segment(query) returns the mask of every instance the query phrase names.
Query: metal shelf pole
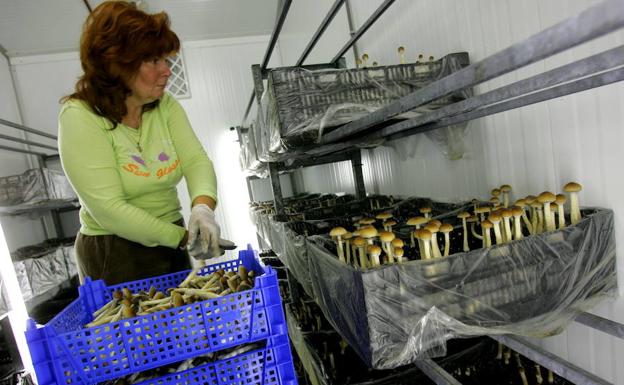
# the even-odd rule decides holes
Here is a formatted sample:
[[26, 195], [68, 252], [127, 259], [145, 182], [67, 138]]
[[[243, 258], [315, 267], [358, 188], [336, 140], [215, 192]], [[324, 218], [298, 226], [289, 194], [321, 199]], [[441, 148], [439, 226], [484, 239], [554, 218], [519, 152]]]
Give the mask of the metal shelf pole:
[[294, 65], [299, 66], [303, 64], [303, 63], [317, 43], [320, 38], [334, 18], [345, 1], [346, 0], [336, 0], [323, 20], [317, 30], [308, 44], [304, 50], [301, 56]]
[[354, 178], [355, 190], [355, 194], [358, 199], [363, 199], [366, 197], [366, 193], [362, 169], [361, 152], [360, 148], [356, 150], [351, 153], [351, 162]]
[[280, 181], [279, 175], [278, 164], [274, 162], [268, 163], [270, 176], [273, 195], [274, 203], [275, 210], [277, 215], [282, 215], [285, 213], [284, 209], [283, 198]]
[[431, 359], [426, 359], [422, 360], [416, 360], [415, 365], [433, 381], [438, 385], [460, 385], [462, 384]]

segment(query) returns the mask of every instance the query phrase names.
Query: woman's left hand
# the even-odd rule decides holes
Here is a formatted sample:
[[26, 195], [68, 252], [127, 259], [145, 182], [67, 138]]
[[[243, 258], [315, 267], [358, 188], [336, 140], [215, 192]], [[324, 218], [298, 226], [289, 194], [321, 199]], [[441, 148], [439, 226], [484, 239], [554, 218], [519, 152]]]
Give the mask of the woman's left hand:
[[223, 254], [223, 250], [219, 247], [220, 233], [220, 228], [216, 221], [214, 211], [208, 205], [201, 203], [192, 207], [189, 225], [189, 237], [187, 242], [189, 255], [195, 258], [202, 254], [202, 259], [217, 257]]

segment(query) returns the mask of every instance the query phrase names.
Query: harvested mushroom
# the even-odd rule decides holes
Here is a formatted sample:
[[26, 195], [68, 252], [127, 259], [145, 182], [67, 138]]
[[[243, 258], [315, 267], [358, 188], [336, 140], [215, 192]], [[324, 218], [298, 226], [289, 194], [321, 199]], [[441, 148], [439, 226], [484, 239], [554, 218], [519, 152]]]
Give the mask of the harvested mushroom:
[[557, 204], [558, 220], [558, 228], [561, 229], [565, 227], [565, 225], [566, 227], [564, 206], [567, 200], [566, 196], [562, 194], [557, 194], [556, 197], [555, 203]]
[[483, 222], [486, 218], [485, 219], [485, 214], [487, 214], [492, 211], [491, 210], [490, 207], [484, 206], [476, 208], [475, 211], [475, 215], [479, 215], [480, 217], [481, 222]]
[[511, 219], [513, 215], [511, 210], [507, 209], [502, 209], [501, 212], [501, 216], [503, 220], [503, 230], [504, 228], [503, 238], [504, 242], [508, 242], [512, 240], [512, 235], [510, 223], [510, 219]]
[[514, 220], [514, 234], [513, 239], [518, 240], [523, 238], [522, 229], [521, 219], [524, 212], [524, 211], [521, 207], [517, 206], [512, 206], [511, 210]]
[[380, 266], [380, 257], [382, 250], [379, 246], [375, 245], [369, 245], [367, 249], [370, 259], [372, 267], [375, 267]]
[[424, 254], [422, 256], [421, 254], [421, 259], [429, 259], [431, 258], [430, 247], [431, 236], [431, 232], [425, 229], [421, 229], [416, 231], [416, 236], [422, 241]]
[[420, 213], [424, 215], [424, 217], [429, 219], [430, 217], [431, 211], [432, 211], [431, 207], [425, 206], [426, 207], [421, 207], [419, 210]]
[[462, 219], [463, 231], [463, 251], [466, 252], [470, 250], [469, 248], [468, 241], [468, 235], [467, 230], [466, 219], [471, 216], [468, 212], [462, 212], [457, 215], [458, 218]]
[[379, 233], [379, 237], [382, 244], [384, 250], [387, 256], [389, 264], [390, 263], [394, 263], [394, 259], [393, 252], [394, 248], [391, 243], [395, 238], [395, 234], [391, 232], [385, 231], [383, 231]]
[[493, 225], [494, 232], [496, 241], [496, 244], [500, 244], [503, 243], [503, 239], [501, 233], [501, 231], [499, 225], [502, 219], [501, 215], [498, 212], [494, 211], [496, 212], [491, 212], [488, 219]]
[[547, 191], [540, 194], [537, 198], [538, 202], [543, 205], [544, 218], [545, 222], [545, 231], [554, 231], [555, 227], [553, 219], [551, 215], [550, 204], [556, 200], [556, 196], [550, 192]]
[[347, 230], [342, 227], [334, 227], [330, 232], [330, 236], [334, 239], [335, 239], [337, 246], [338, 257], [341, 262], [346, 263], [346, 258], [345, 260], [342, 242], [342, 236], [347, 233]]
[[341, 237], [344, 239], [345, 243], [345, 250], [346, 254], [345, 259], [347, 264], [351, 264], [351, 239], [353, 238], [353, 234], [349, 232], [347, 232]]
[[396, 247], [398, 248], [394, 248], [393, 252], [395, 257], [396, 257], [397, 263], [402, 263], [404, 262], [403, 258], [404, 254], [404, 252], [403, 248]]
[[568, 182], [564, 187], [565, 192], [569, 193], [570, 197], [570, 210], [571, 224], [574, 225], [579, 222], [581, 218], [581, 214], [579, 204], [578, 193], [582, 190], [582, 186], [575, 182]]
[[500, 190], [503, 196], [503, 205], [506, 209], [507, 208], [509, 207], [510, 199], [511, 186], [507, 184], [505, 184], [500, 187]]
[[452, 232], [453, 228], [453, 226], [447, 223], [443, 223], [438, 230], [444, 234], [445, 241], [444, 252], [443, 256], [445, 256], [445, 257], [449, 255], [450, 247], [450, 232]]
[[518, 207], [522, 209], [522, 214], [521, 216], [524, 223], [528, 230], [529, 234], [533, 234], [533, 229], [526, 213], [526, 210], [527, 204], [525, 199], [519, 199], [513, 204]]
[[490, 229], [492, 229], [493, 225], [489, 220], [485, 220], [481, 223], [482, 231], [483, 231], [484, 247], [490, 247], [492, 244], [491, 240]]
[[424, 228], [429, 231], [431, 232], [431, 244], [432, 254], [433, 258], [440, 258], [442, 255], [439, 248], [437, 241], [437, 233], [439, 229], [440, 225], [431, 221]]
[[[368, 267], [369, 266], [366, 255], [366, 241], [363, 237], [358, 237], [354, 239], [353, 243], [355, 247], [357, 247], [359, 254], [359, 264], [360, 268], [364, 269]], [[354, 257], [354, 261], [355, 263], [355, 259]]]
[[403, 46], [399, 46], [397, 50], [399, 55], [399, 60], [400, 64], [405, 64], [405, 49]]

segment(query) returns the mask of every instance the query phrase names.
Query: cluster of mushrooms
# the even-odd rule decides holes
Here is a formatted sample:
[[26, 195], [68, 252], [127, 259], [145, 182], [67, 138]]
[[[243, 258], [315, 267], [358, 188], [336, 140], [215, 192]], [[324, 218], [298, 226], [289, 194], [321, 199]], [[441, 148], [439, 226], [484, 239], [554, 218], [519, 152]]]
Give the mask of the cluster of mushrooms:
[[139, 316], [166, 310], [200, 301], [218, 298], [233, 293], [253, 289], [256, 275], [254, 271], [248, 271], [242, 264], [236, 272], [231, 271], [227, 272], [221, 269], [205, 276], [197, 275], [199, 269], [193, 269], [187, 277], [175, 288], [170, 288], [163, 292], [152, 286], [148, 292], [141, 291], [137, 293], [133, 293], [127, 288], [114, 292], [112, 300], [93, 313], [93, 321], [84, 326], [88, 328]]
[[[569, 196], [544, 192], [536, 196], [531, 195], [517, 200], [511, 205], [511, 186], [504, 185], [491, 191], [492, 195], [488, 205], [480, 205], [478, 200], [473, 200], [473, 210], [459, 213], [457, 217], [462, 220], [463, 234], [463, 252], [470, 251], [469, 242], [469, 234], [478, 239], [484, 248], [524, 238], [524, 234], [533, 235], [556, 230], [566, 226], [566, 215], [565, 204], [569, 202], [569, 213], [571, 224], [576, 224], [581, 218], [578, 195], [582, 188], [577, 182], [570, 182], [564, 186], [564, 190]], [[375, 218], [361, 218], [354, 223], [355, 229], [351, 233], [343, 227], [334, 227], [329, 234], [336, 244], [338, 260], [360, 269], [374, 268], [383, 264], [404, 263], [404, 243], [392, 230], [397, 224], [390, 212], [378, 214]], [[410, 227], [410, 247], [418, 250], [421, 259], [441, 258], [449, 255], [450, 247], [450, 235], [454, 228], [451, 224], [431, 218], [431, 207], [420, 207], [421, 216], [410, 217], [404, 224]], [[444, 244], [442, 250], [438, 241], [438, 233], [444, 234]], [[380, 224], [384, 230], [377, 230]]]
[[[370, 58], [367, 53], [363, 53], [361, 57], [356, 59], [356, 68], [378, 67], [378, 62], [373, 60], [371, 65], [368, 64]], [[405, 52], [407, 52], [403, 46], [399, 46], [397, 50], [399, 56], [399, 60], [400, 64], [406, 64]], [[425, 57], [422, 53], [417, 56], [416, 63], [426, 63]], [[429, 56], [428, 60], [431, 62], [435, 61], [434, 56]]]

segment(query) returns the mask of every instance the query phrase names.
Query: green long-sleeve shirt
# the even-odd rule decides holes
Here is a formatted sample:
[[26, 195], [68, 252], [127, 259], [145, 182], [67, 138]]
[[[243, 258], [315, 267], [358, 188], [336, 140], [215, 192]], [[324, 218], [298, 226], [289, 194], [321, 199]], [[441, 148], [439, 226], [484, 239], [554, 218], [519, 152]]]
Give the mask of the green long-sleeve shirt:
[[82, 207], [80, 211], [81, 233], [88, 235], [103, 235], [114, 234], [126, 239], [148, 246], [161, 245], [176, 248], [183, 236], [186, 229], [171, 223], [181, 219], [180, 204], [177, 195], [176, 186], [184, 175], [191, 200], [203, 194], [216, 200], [217, 192], [216, 178], [212, 164], [194, 133], [183, 109], [173, 97], [165, 93], [156, 109], [143, 113], [141, 125], [138, 130], [121, 124], [112, 130], [110, 121], [95, 114], [83, 101], [71, 100], [63, 104], [59, 117], [59, 152], [63, 168], [78, 196]]

